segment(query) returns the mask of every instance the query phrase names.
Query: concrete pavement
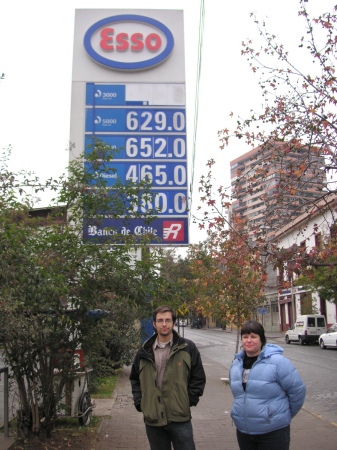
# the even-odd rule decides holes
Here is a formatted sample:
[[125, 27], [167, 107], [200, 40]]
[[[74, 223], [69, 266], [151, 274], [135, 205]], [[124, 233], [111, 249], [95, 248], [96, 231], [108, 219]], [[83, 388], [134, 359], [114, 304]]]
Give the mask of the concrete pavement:
[[[228, 377], [228, 369], [203, 356], [203, 361], [207, 378], [206, 388], [204, 394], [196, 408], [192, 408], [192, 420], [196, 445], [197, 449], [228, 450], [238, 450], [235, 427], [231, 420], [230, 413], [232, 402], [232, 395], [229, 387], [220, 379]], [[98, 400], [95, 415], [107, 415], [102, 420], [95, 449], [110, 450], [149, 450], [142, 414], [137, 412], [133, 405], [130, 384], [128, 378], [131, 368], [126, 368], [120, 378], [108, 409], [105, 405], [102, 411]], [[291, 450], [305, 449], [309, 450], [313, 449], [336, 450], [337, 446], [337, 426], [309, 413], [304, 407], [293, 420], [291, 426]], [[272, 336], [278, 338], [282, 335]]]
[[0, 450], [7, 450], [11, 447], [14, 442], [15, 438], [14, 436], [6, 437], [4, 437], [3, 432], [3, 430], [1, 430], [0, 433]]

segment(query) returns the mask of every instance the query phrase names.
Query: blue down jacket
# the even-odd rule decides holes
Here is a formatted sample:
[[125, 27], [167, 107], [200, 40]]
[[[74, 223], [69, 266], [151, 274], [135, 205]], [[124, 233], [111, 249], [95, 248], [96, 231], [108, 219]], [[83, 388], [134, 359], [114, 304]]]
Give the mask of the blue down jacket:
[[306, 389], [296, 369], [288, 359], [282, 356], [283, 348], [273, 344], [265, 344], [257, 360], [253, 365], [247, 378], [246, 390], [243, 389], [242, 380], [244, 351], [236, 354], [229, 373], [230, 386], [234, 399], [231, 416], [238, 430], [243, 433], [250, 434], [265, 434], [280, 429], [289, 425], [292, 419], [300, 410], [304, 402]]

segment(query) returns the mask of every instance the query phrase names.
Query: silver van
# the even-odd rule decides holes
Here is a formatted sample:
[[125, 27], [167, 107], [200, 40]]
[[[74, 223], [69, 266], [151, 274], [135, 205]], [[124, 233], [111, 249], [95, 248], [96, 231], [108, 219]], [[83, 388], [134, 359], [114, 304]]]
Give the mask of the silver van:
[[312, 343], [310, 342], [318, 343], [319, 336], [324, 333], [326, 333], [326, 329], [327, 330], [325, 317], [322, 315], [302, 315], [297, 317], [295, 325], [291, 328], [285, 333], [285, 340], [287, 344], [290, 344], [292, 341], [297, 342], [301, 345], [305, 343]]

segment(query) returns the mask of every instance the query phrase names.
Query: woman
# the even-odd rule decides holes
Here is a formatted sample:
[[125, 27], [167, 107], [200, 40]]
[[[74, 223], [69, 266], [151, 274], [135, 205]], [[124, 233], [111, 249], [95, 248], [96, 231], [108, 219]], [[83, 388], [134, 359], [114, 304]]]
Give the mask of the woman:
[[245, 323], [241, 330], [241, 335], [243, 351], [235, 355], [235, 359], [230, 369], [229, 377], [231, 390], [234, 397], [234, 401], [231, 414], [237, 429], [237, 437], [240, 450], [288, 450], [290, 443], [290, 421], [300, 410], [304, 402], [306, 389], [296, 369], [288, 359], [282, 356], [283, 348], [273, 344], [266, 344], [266, 340], [263, 326], [257, 322], [252, 320]]

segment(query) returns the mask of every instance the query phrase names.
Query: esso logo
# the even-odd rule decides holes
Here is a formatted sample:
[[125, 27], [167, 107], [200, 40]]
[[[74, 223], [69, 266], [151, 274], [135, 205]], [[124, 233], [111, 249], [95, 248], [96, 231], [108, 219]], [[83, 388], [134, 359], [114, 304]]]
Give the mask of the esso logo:
[[113, 69], [129, 71], [145, 70], [157, 65], [166, 60], [170, 55], [173, 49], [174, 43], [174, 39], [170, 30], [160, 22], [154, 19], [138, 15], [119, 15], [106, 18], [97, 22], [88, 29], [84, 38], [84, 46], [89, 56], [98, 63]]

